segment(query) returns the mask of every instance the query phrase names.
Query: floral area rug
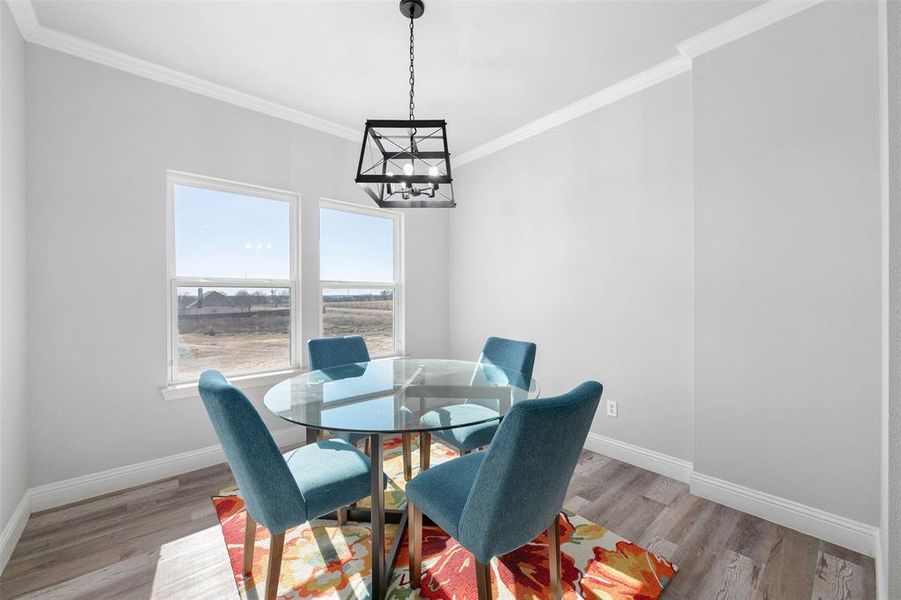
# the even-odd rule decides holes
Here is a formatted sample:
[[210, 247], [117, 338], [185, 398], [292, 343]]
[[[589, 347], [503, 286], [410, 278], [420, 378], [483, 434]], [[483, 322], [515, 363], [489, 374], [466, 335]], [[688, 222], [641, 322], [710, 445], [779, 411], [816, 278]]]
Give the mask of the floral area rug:
[[[678, 571], [674, 564], [569, 511], [564, 511], [561, 521], [562, 574], [565, 599], [632, 600], [656, 600]], [[287, 531], [279, 585], [279, 599], [319, 598], [368, 599], [371, 572], [370, 531], [368, 523], [349, 523], [339, 528], [334, 521], [316, 520]], [[406, 539], [402, 543], [388, 595], [393, 600], [424, 598], [450, 600], [477, 599], [473, 556], [439, 528], [427, 525], [424, 529], [422, 587], [417, 590], [411, 589], [407, 567]], [[246, 513], [237, 488], [227, 488], [213, 498], [241, 599], [263, 599], [269, 551], [270, 534], [262, 527], [258, 528], [254, 556], [253, 577], [245, 580], [242, 574], [244, 532]], [[542, 534], [527, 545], [492, 561], [493, 598], [543, 600], [548, 598], [549, 572], [546, 534]], [[388, 508], [401, 508], [405, 505], [403, 471], [400, 438], [385, 441], [385, 472], [391, 477], [385, 500]], [[432, 439], [432, 465], [454, 458], [457, 454]], [[386, 552], [396, 534], [397, 526], [388, 524], [386, 528]], [[414, 437], [413, 455], [414, 477], [418, 468], [418, 448]]]

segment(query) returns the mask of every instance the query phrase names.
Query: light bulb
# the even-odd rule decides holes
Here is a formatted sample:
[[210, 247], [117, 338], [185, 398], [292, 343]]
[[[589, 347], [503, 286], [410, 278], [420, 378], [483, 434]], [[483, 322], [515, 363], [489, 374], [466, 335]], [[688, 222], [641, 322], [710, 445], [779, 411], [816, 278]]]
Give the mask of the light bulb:
[[405, 175], [409, 176], [413, 175], [415, 171], [414, 166], [412, 163], [406, 163], [403, 168], [404, 172]]
[[431, 166], [428, 171], [429, 176], [433, 177], [437, 177], [439, 173], [439, 172], [436, 166]]

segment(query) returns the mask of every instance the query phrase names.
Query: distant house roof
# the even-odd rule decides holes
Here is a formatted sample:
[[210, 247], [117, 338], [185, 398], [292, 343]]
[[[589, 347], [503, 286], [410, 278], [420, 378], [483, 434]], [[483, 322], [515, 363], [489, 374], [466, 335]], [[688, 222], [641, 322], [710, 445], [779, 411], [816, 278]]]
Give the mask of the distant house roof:
[[208, 291], [202, 294], [201, 299], [196, 300], [185, 308], [219, 308], [232, 307], [241, 305], [240, 300], [234, 297], [230, 297], [217, 291]]

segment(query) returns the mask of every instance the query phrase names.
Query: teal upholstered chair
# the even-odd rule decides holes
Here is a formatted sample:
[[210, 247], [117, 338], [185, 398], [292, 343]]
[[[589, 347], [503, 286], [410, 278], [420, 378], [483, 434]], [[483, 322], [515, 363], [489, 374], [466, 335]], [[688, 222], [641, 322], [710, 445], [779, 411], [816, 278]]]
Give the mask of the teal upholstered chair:
[[[449, 428], [423, 434], [421, 442], [421, 469], [425, 470], [429, 467], [430, 445], [431, 435], [437, 437], [446, 445], [456, 450], [462, 455], [488, 445], [491, 441], [498, 427], [499, 417], [496, 409], [477, 400], [470, 400], [463, 404], [450, 406], [428, 412], [421, 417], [420, 424], [432, 428], [444, 426]], [[493, 365], [522, 374], [522, 380], [516, 383], [527, 390], [531, 381], [537, 347], [534, 343], [489, 336], [485, 343], [479, 360], [481, 364]], [[452, 427], [456, 423], [490, 418], [493, 416], [498, 419], [468, 426]]]
[[[363, 337], [357, 335], [353, 336], [311, 339], [307, 342], [310, 361], [311, 370], [324, 370], [339, 366], [371, 361], [367, 346]], [[412, 437], [410, 433], [403, 433], [402, 437], [404, 470], [405, 479], [409, 481], [412, 475]], [[366, 440], [366, 451], [368, 455], [369, 435], [345, 432], [335, 432], [334, 436], [354, 444]]]
[[244, 576], [251, 577], [257, 522], [267, 528], [272, 536], [266, 586], [266, 600], [276, 597], [285, 533], [287, 529], [337, 510], [341, 521], [347, 516], [344, 507], [370, 495], [370, 462], [367, 456], [345, 441], [339, 440], [322, 441], [282, 454], [256, 410], [240, 389], [228, 383], [224, 376], [216, 371], [206, 371], [200, 376], [199, 387], [200, 394], [239, 487], [247, 509], [247, 520], [244, 548]]
[[603, 390], [601, 383], [585, 382], [564, 395], [553, 398], [521, 401], [512, 406], [500, 424], [492, 443], [487, 451], [474, 453], [439, 465], [418, 475], [406, 487], [409, 515], [408, 531], [410, 574], [413, 587], [419, 587], [421, 579], [422, 515], [427, 515], [475, 556], [478, 591], [481, 600], [491, 597], [489, 561], [531, 541], [543, 531], [548, 531], [552, 598], [561, 598], [559, 542], [559, 517], [569, 482], [586, 438]]
[[[307, 342], [311, 370], [322, 370], [355, 363], [369, 362], [371, 359], [363, 336], [351, 336], [311, 339]], [[335, 432], [335, 437], [347, 441], [352, 444], [369, 439], [367, 435], [344, 432]]]
[[307, 342], [309, 354], [311, 370], [320, 370], [347, 364], [366, 362], [371, 360], [366, 343], [362, 336], [357, 335], [353, 336], [311, 339]]

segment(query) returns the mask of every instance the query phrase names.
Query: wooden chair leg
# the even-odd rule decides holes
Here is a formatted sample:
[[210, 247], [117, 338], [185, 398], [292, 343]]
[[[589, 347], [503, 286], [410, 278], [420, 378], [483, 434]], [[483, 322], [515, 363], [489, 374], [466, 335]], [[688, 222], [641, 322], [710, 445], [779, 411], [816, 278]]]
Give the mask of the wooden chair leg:
[[421, 432], [420, 437], [419, 453], [420, 455], [420, 472], [427, 471], [430, 467], [431, 437], [431, 432]]
[[266, 585], [265, 600], [275, 600], [277, 595], [284, 544], [285, 532], [271, 535], [270, 554], [269, 558]]
[[411, 585], [413, 589], [419, 588], [421, 584], [422, 542], [422, 514], [420, 510], [411, 503], [408, 502], [408, 548], [409, 566]]
[[404, 477], [405, 481], [410, 481], [412, 478], [412, 433], [402, 433], [402, 445], [403, 461]]
[[476, 575], [478, 595], [479, 600], [491, 600], [492, 596], [491, 579], [491, 573], [490, 564], [484, 564], [476, 561]]
[[246, 513], [245, 535], [244, 544], [243, 567], [243, 575], [248, 578], [252, 576], [252, 569], [257, 529], [257, 522], [251, 517], [249, 513]]
[[338, 526], [342, 526], [347, 523], [348, 515], [348, 507], [342, 507], [336, 510], [337, 524]]
[[549, 592], [551, 600], [561, 600], [562, 596], [562, 568], [560, 550], [560, 516], [558, 514], [547, 531], [549, 558], [550, 586]]

